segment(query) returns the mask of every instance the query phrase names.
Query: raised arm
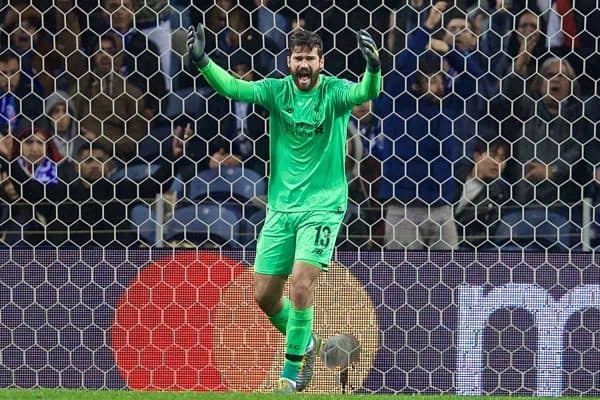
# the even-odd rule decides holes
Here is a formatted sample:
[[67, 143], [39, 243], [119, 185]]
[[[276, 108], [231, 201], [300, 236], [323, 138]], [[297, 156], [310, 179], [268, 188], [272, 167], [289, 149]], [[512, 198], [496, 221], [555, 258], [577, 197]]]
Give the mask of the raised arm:
[[381, 90], [381, 67], [377, 48], [375, 42], [366, 30], [360, 30], [357, 35], [358, 44], [361, 52], [367, 63], [367, 69], [360, 82], [349, 89], [348, 99], [351, 104], [361, 104], [378, 96]]
[[198, 24], [195, 30], [193, 26], [189, 27], [187, 41], [188, 53], [192, 62], [204, 76], [211, 87], [218, 93], [224, 96], [232, 99], [246, 102], [257, 103], [266, 107], [265, 101], [269, 98], [263, 94], [264, 90], [259, 90], [259, 84], [235, 78], [209, 58], [205, 50], [206, 42], [204, 28], [202, 24]]
[[349, 91], [349, 100], [351, 104], [361, 104], [369, 100], [375, 99], [381, 93], [381, 72], [379, 71], [375, 72], [367, 71], [363, 76], [360, 82], [356, 85], [352, 85]]
[[209, 59], [208, 64], [203, 67], [199, 68], [199, 70], [203, 75], [208, 83], [216, 92], [226, 97], [236, 100], [252, 103], [256, 102], [254, 98], [254, 84], [251, 82], [236, 78], [230, 74], [213, 61]]

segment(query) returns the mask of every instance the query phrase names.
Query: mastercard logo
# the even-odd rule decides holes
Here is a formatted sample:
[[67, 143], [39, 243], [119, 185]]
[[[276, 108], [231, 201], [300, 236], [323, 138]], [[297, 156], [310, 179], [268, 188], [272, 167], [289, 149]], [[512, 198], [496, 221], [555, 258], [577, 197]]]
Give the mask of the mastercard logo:
[[[124, 291], [117, 303], [110, 339], [120, 376], [131, 390], [167, 391], [254, 391], [269, 390], [276, 382], [283, 364], [284, 337], [273, 327], [254, 301], [251, 269], [245, 264], [215, 252], [190, 250], [172, 254], [145, 267]], [[375, 353], [379, 346], [379, 330], [375, 311], [370, 299], [360, 284], [348, 270], [334, 263], [329, 272], [321, 276], [315, 300], [315, 330], [325, 337], [346, 332], [352, 333], [362, 344], [361, 360], [355, 367], [352, 385], [358, 388], [371, 367]], [[318, 363], [315, 378], [309, 391], [327, 392], [336, 390], [337, 373]]]

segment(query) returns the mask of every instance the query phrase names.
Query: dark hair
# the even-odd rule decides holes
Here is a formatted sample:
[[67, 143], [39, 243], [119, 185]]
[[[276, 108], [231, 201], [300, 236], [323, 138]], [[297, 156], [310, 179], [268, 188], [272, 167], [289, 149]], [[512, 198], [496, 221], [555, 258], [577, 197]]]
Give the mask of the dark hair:
[[437, 54], [433, 52], [427, 52], [419, 58], [418, 65], [418, 70], [413, 75], [413, 82], [418, 88], [415, 94], [421, 94], [427, 91], [427, 87], [429, 83], [429, 79], [439, 74], [443, 73], [442, 58]]
[[510, 155], [510, 146], [506, 140], [502, 138], [496, 138], [490, 141], [482, 139], [478, 139], [475, 143], [474, 148], [472, 152], [482, 154], [487, 153], [491, 155], [497, 154], [500, 149], [502, 149], [504, 153], [506, 159], [508, 159]]
[[518, 26], [522, 17], [528, 14], [535, 15], [538, 19], [538, 30], [540, 33], [540, 37], [531, 55], [530, 64], [534, 64], [533, 70], [535, 71], [535, 64], [540, 64], [541, 59], [547, 51], [545, 41], [543, 37], [543, 33], [545, 30], [543, 18], [538, 15], [531, 10], [525, 9], [514, 18], [515, 24], [515, 28], [510, 35], [507, 51], [509, 56], [514, 57], [518, 55], [520, 48]]
[[101, 36], [95, 35], [94, 40], [91, 40], [90, 43], [85, 46], [85, 50], [90, 57], [94, 57], [102, 48], [102, 41], [109, 41], [112, 45], [116, 52], [119, 49], [117, 40], [112, 34], [108, 33], [103, 33]]
[[114, 48], [117, 49], [118, 45], [116, 38], [113, 35], [105, 33], [100, 38], [99, 45], [99, 49], [101, 49], [101, 42], [104, 41], [110, 41]]
[[443, 25], [446, 29], [451, 20], [457, 19], [464, 20], [466, 28], [472, 28], [472, 24], [471, 19], [467, 18], [467, 14], [458, 8], [454, 8], [446, 11], [443, 14]]
[[12, 59], [17, 59], [15, 60], [19, 61], [19, 57], [16, 53], [11, 50], [7, 50], [0, 54], [0, 62], [5, 63], [6, 63]]
[[41, 18], [39, 18], [35, 16], [29, 15], [31, 16], [22, 17], [22, 21], [25, 22], [25, 21], [29, 22], [34, 28], [36, 32], [38, 30], [40, 29], [42, 25], [41, 22]]
[[24, 141], [30, 136], [37, 134], [41, 134], [44, 139], [44, 144], [46, 152], [46, 157], [56, 162], [60, 161], [63, 158], [56, 145], [52, 140], [52, 134], [50, 134], [44, 123], [36, 123], [32, 124], [28, 123], [22, 125], [15, 136], [18, 141], [18, 145], [13, 145], [12, 152], [12, 158], [15, 159], [21, 155], [21, 147]]
[[323, 43], [321, 37], [317, 34], [313, 32], [300, 28], [295, 30], [289, 35], [288, 40], [288, 47], [291, 53], [295, 49], [293, 48], [299, 47], [303, 48], [305, 47], [312, 51], [313, 48], [317, 48], [319, 57], [323, 56]]
[[98, 141], [94, 141], [96, 142], [91, 143], [91, 145], [84, 145], [80, 147], [79, 148], [76, 153], [76, 159], [79, 160], [83, 153], [83, 152], [88, 151], [90, 155], [92, 154], [94, 150], [100, 150], [104, 152], [108, 157], [111, 157], [111, 153], [109, 149], [103, 144]]

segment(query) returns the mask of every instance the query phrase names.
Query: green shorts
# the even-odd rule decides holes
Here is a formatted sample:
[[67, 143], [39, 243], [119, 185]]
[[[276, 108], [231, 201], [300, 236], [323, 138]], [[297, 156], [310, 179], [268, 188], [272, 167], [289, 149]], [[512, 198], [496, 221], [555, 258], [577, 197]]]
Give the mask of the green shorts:
[[255, 272], [270, 275], [290, 275], [295, 261], [303, 261], [316, 266], [324, 272], [328, 271], [338, 233], [344, 216], [344, 212], [326, 211], [283, 212], [267, 210], [266, 219], [258, 240], [255, 264]]

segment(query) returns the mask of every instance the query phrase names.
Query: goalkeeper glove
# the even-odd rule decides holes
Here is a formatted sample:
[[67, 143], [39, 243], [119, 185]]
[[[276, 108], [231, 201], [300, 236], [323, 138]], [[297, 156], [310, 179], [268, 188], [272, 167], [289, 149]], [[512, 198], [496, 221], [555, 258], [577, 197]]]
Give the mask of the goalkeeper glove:
[[188, 31], [187, 42], [188, 53], [193, 64], [198, 68], [202, 68], [208, 64], [209, 60], [208, 56], [205, 51], [206, 41], [205, 36], [204, 27], [200, 22], [195, 30], [193, 26], [189, 27]]
[[375, 42], [369, 33], [366, 30], [362, 29], [357, 33], [357, 39], [360, 50], [367, 63], [367, 69], [371, 72], [375, 72], [379, 71], [381, 66], [378, 51]]

